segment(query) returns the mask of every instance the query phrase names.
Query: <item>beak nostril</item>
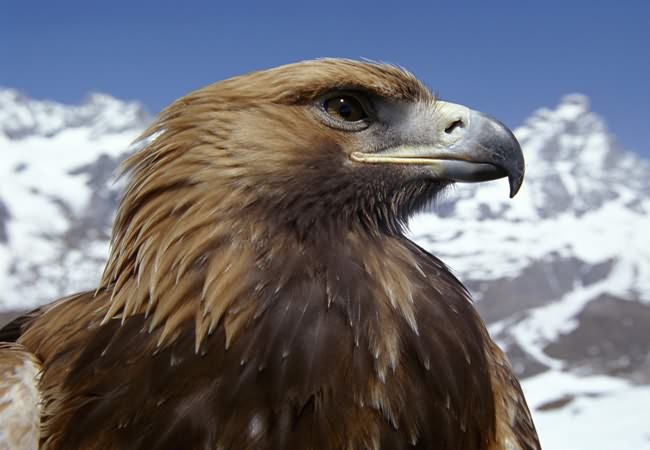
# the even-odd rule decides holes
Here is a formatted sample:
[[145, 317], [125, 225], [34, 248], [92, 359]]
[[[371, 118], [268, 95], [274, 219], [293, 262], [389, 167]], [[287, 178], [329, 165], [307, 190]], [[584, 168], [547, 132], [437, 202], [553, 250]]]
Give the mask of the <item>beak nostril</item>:
[[463, 128], [465, 125], [463, 121], [459, 119], [458, 119], [453, 122], [444, 130], [446, 134], [451, 134], [455, 129], [459, 128]]

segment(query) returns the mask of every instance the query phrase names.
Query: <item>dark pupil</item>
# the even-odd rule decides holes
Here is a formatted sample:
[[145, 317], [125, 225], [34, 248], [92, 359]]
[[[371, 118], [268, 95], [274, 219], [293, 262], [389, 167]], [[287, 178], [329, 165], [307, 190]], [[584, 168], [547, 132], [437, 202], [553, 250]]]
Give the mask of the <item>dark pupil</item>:
[[339, 103], [338, 113], [341, 117], [345, 119], [349, 118], [352, 114], [352, 110], [350, 104], [344, 99], [340, 99], [340, 105]]

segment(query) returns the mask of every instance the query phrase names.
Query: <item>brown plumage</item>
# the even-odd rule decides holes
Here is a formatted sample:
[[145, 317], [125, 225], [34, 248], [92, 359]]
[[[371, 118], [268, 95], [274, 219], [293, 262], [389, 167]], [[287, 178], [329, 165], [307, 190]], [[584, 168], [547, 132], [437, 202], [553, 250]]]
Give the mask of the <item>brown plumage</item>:
[[540, 448], [523, 395], [503, 354], [490, 339], [463, 286], [440, 261], [403, 236], [405, 220], [453, 181], [479, 181], [509, 175], [514, 195], [523, 177], [523, 160], [515, 139], [496, 121], [492, 132], [478, 126], [489, 120], [462, 107], [437, 101], [419, 81], [402, 69], [379, 64], [341, 60], [319, 60], [290, 65], [225, 80], [192, 93], [169, 106], [145, 134], [148, 144], [123, 165], [130, 181], [116, 217], [109, 260], [97, 290], [60, 299], [7, 328], [3, 338], [15, 341], [43, 366], [38, 388], [43, 401], [41, 449], [385, 449], [531, 449]]

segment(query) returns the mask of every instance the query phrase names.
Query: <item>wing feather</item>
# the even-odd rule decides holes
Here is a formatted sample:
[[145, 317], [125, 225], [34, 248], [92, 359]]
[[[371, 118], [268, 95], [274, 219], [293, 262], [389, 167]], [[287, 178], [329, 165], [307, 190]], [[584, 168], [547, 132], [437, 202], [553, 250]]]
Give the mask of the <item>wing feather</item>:
[[497, 439], [499, 447], [508, 450], [540, 450], [541, 448], [535, 427], [520, 385], [507, 359], [501, 350], [494, 343], [490, 342], [489, 350], [491, 363], [492, 381], [494, 385], [497, 422]]

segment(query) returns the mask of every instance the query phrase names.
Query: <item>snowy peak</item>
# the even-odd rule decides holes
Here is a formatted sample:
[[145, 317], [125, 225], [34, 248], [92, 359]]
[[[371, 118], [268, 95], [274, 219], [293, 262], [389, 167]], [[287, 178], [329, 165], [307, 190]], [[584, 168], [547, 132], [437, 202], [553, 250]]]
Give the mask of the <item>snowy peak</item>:
[[605, 121], [597, 114], [591, 111], [588, 98], [580, 94], [571, 94], [563, 98], [554, 109], [544, 108], [537, 110], [525, 124], [514, 131], [522, 146], [526, 161], [526, 176], [521, 190], [517, 197], [510, 202], [505, 194], [505, 183], [458, 186], [457, 192], [440, 205], [438, 212], [444, 216], [461, 215], [466, 219], [481, 220], [500, 218], [512, 221], [536, 221], [540, 219], [557, 218], [563, 215], [580, 216], [613, 202], [643, 214], [650, 212], [650, 162], [622, 149], [608, 130]]
[[650, 174], [650, 164], [637, 156], [623, 150], [610, 133], [603, 118], [590, 110], [589, 98], [581, 94], [571, 94], [562, 98], [555, 109], [542, 108], [538, 110], [519, 128], [515, 132], [525, 150], [528, 164], [544, 167], [550, 169], [558, 164], [571, 166], [574, 172], [598, 179], [609, 179], [611, 175], [621, 171], [625, 172], [626, 182], [629, 177], [629, 170], [637, 166], [641, 170], [632, 170], [634, 177], [648, 178]]
[[527, 161], [528, 183], [534, 194], [533, 203], [537, 205], [542, 217], [554, 216], [560, 213], [570, 211], [579, 215], [614, 200], [636, 207], [650, 199], [650, 163], [632, 153], [624, 151], [609, 132], [604, 120], [597, 114], [591, 111], [588, 98], [580, 94], [565, 96], [554, 110], [540, 109], [520, 128], [515, 131], [525, 151]]
[[563, 96], [555, 109], [550, 109], [546, 107], [541, 108], [534, 112], [532, 116], [526, 121], [526, 125], [534, 125], [539, 122], [553, 122], [557, 124], [567, 124], [584, 121], [594, 124], [602, 129], [605, 125], [601, 118], [595, 114], [590, 109], [590, 101], [588, 97], [583, 94], [578, 93], [574, 93]]
[[141, 103], [130, 101], [122, 101], [105, 94], [94, 93], [90, 95], [79, 105], [68, 105], [46, 100], [34, 100], [14, 89], [0, 88], [0, 133], [12, 140], [19, 140], [33, 136], [52, 137], [65, 130], [85, 127], [89, 129], [91, 136], [119, 133], [134, 129], [142, 129], [148, 121], [149, 117]]
[[603, 120], [589, 109], [589, 100], [581, 94], [573, 94], [563, 98], [556, 109], [543, 108], [538, 110], [526, 122], [524, 126], [517, 129], [516, 134], [526, 151], [526, 157], [528, 164], [538, 167], [548, 167], [551, 171], [553, 166], [559, 162], [563, 164], [568, 163], [575, 167], [586, 167], [592, 170], [602, 170], [607, 154], [612, 151], [613, 144]]

